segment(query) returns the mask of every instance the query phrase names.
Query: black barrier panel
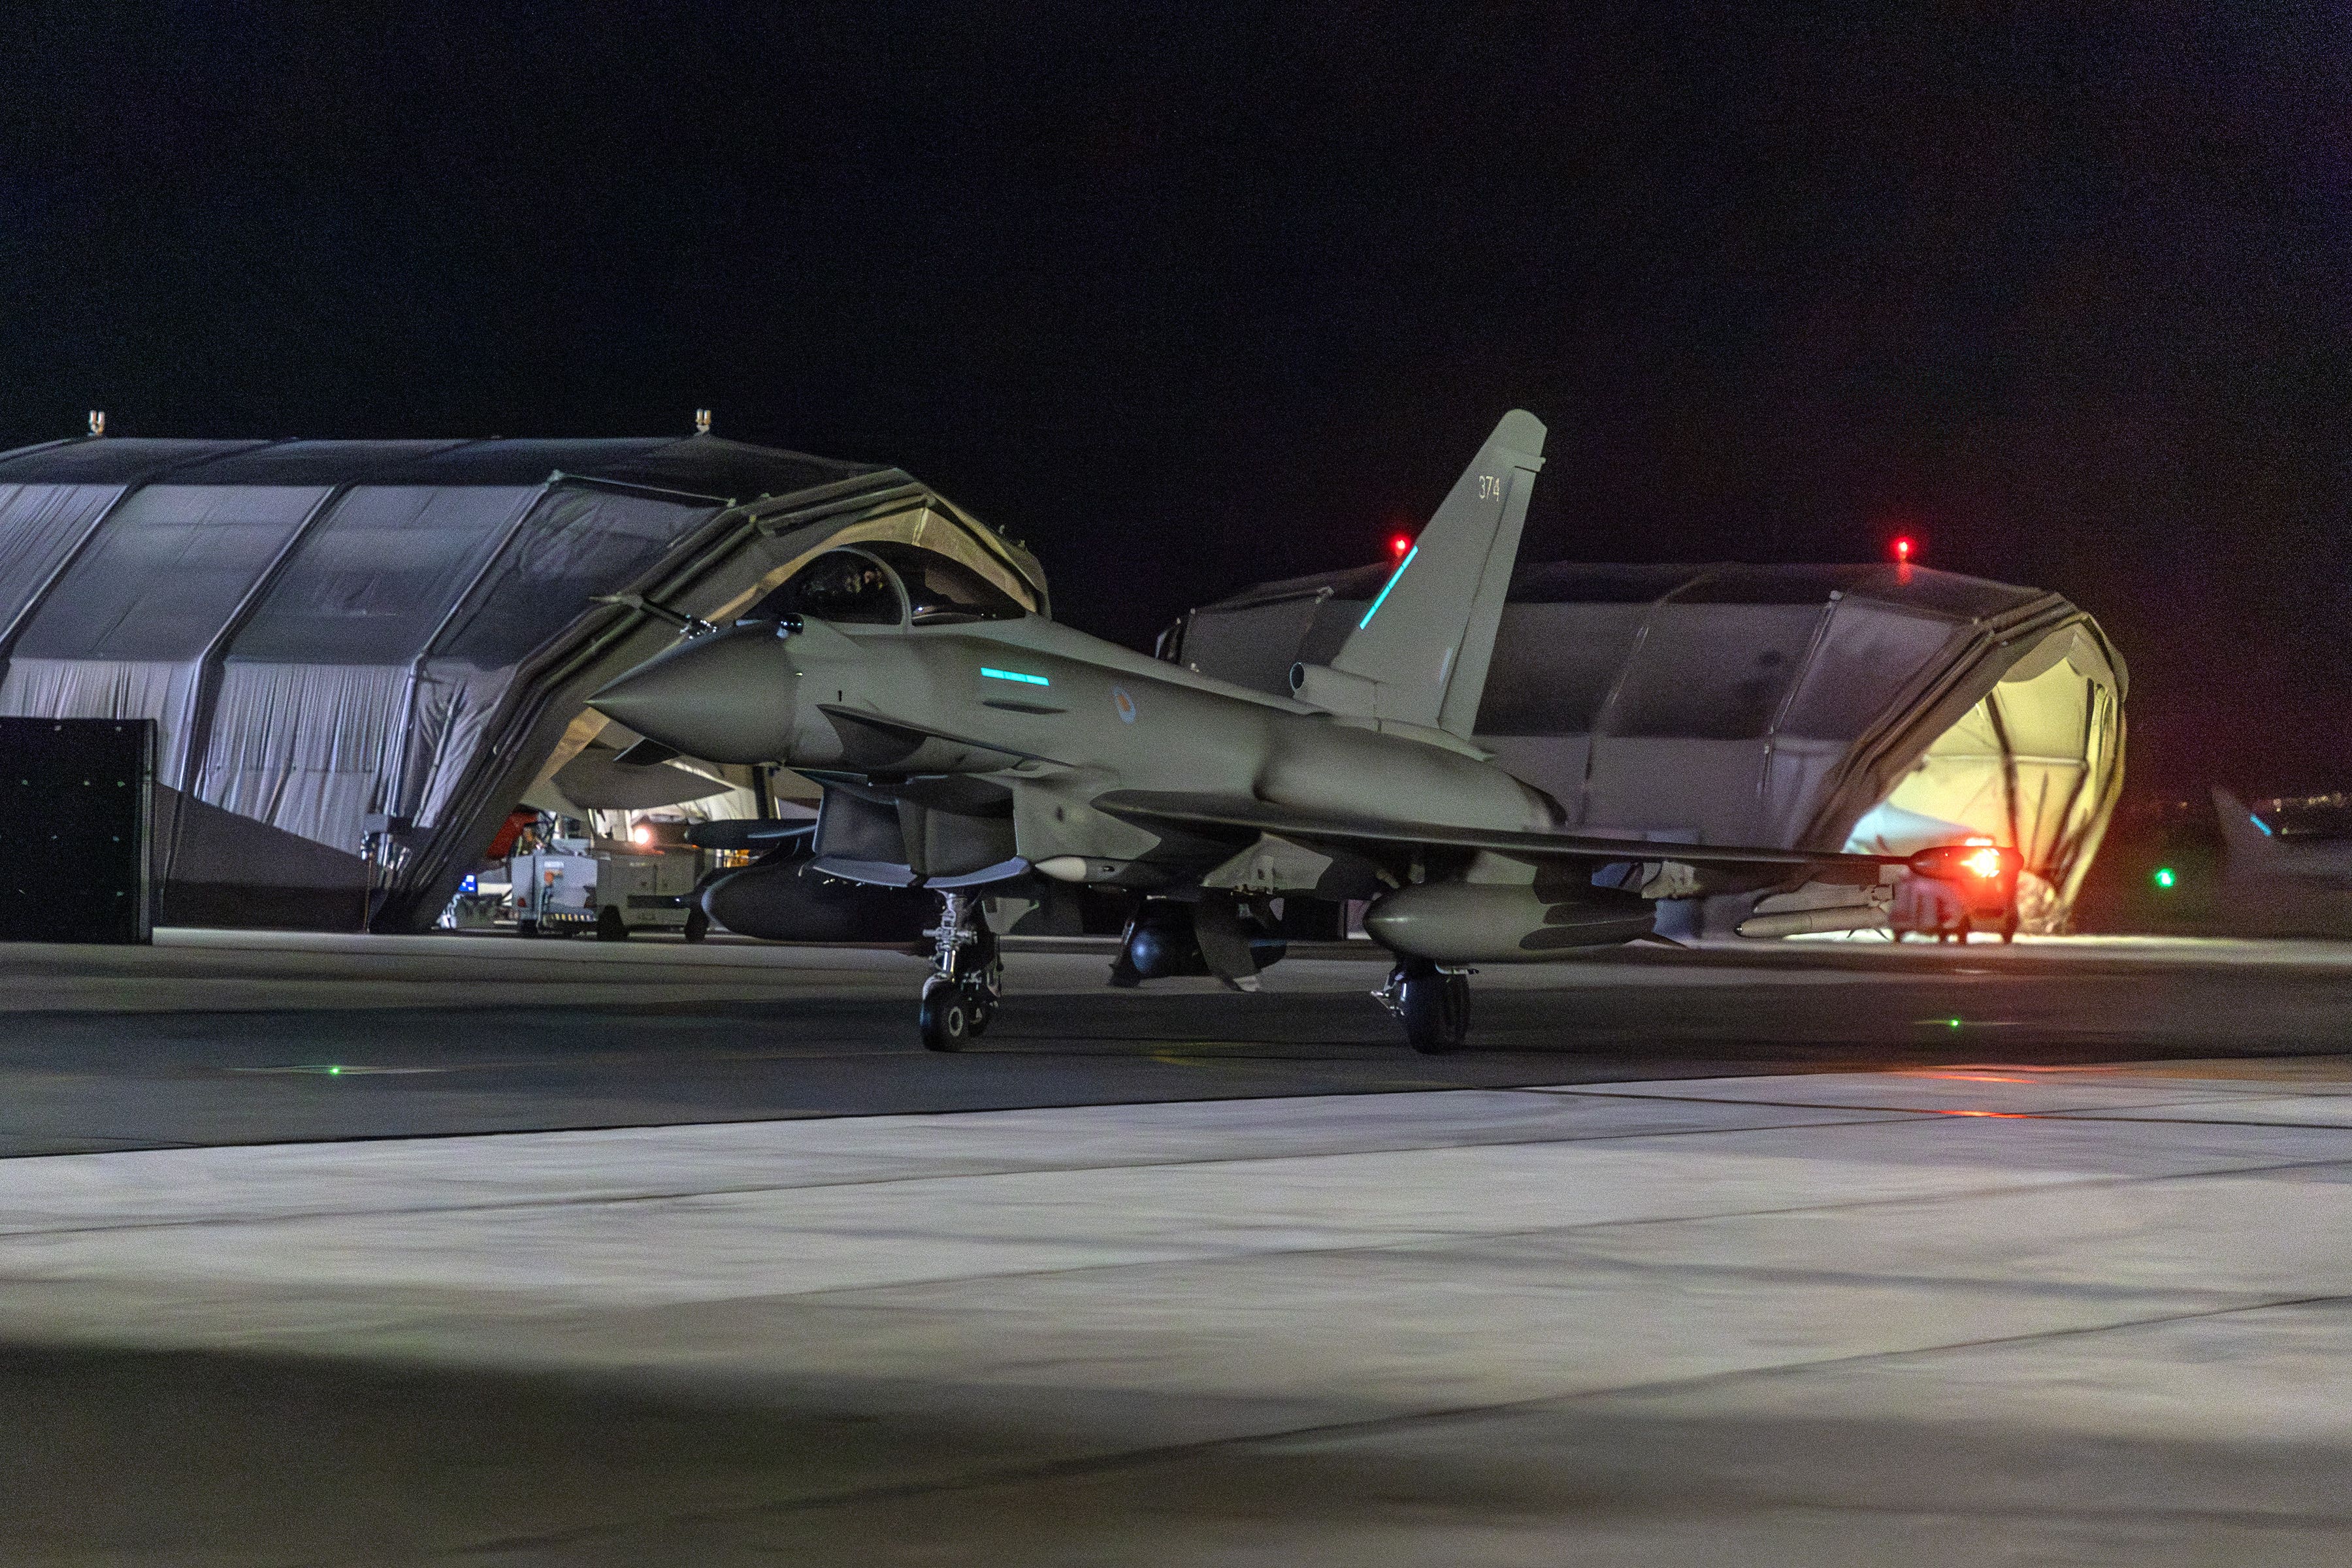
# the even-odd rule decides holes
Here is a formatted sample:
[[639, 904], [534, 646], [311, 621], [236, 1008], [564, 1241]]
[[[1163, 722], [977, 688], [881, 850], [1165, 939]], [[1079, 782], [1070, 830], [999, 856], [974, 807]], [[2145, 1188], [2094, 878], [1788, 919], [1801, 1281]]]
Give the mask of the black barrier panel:
[[154, 721], [0, 718], [0, 941], [141, 944], [151, 940], [149, 864], [155, 741]]

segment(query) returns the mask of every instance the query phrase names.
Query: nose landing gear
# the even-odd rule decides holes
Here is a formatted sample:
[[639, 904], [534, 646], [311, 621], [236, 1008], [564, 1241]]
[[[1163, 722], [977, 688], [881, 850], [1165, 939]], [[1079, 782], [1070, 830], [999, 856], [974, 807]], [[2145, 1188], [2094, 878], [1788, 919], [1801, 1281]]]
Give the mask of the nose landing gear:
[[1403, 1024], [1409, 1046], [1421, 1054], [1447, 1054], [1459, 1049], [1465, 1042], [1470, 1020], [1470, 996], [1466, 970], [1442, 967], [1427, 960], [1403, 959], [1392, 971], [1384, 988], [1371, 994]]
[[952, 1053], [983, 1034], [995, 1016], [1002, 992], [1003, 966], [996, 938], [979, 915], [977, 900], [962, 891], [943, 892], [944, 906], [940, 926], [929, 932], [934, 942], [934, 973], [925, 980], [919, 1011], [920, 1034], [925, 1049]]

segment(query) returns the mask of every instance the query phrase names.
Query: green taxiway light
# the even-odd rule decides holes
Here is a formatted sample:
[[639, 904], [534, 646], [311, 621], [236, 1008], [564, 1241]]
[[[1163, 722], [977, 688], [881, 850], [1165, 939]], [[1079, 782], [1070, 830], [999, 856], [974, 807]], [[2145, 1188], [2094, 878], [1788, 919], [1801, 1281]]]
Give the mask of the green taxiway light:
[[2176, 886], [2178, 879], [2177, 871], [2173, 868], [2167, 866], [2158, 868], [2153, 872], [2151, 879], [2155, 887], [2160, 889], [2169, 889]]
[[1962, 1020], [1957, 1016], [1948, 1020], [1948, 1027], [1957, 1029], [1962, 1026]]

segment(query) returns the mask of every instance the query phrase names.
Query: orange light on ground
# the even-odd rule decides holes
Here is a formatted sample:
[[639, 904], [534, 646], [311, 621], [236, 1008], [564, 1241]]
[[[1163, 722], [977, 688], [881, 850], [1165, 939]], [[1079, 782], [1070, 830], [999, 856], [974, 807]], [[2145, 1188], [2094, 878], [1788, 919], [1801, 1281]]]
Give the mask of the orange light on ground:
[[652, 844], [654, 837], [652, 829], [647, 825], [640, 824], [633, 828], [631, 835], [632, 841], [638, 847], [646, 847]]
[[2035, 1080], [2018, 1076], [1974, 1073], [1936, 1072], [1923, 1072], [1906, 1075], [1954, 1081], [2010, 1083], [2018, 1084], [2028, 1083]]

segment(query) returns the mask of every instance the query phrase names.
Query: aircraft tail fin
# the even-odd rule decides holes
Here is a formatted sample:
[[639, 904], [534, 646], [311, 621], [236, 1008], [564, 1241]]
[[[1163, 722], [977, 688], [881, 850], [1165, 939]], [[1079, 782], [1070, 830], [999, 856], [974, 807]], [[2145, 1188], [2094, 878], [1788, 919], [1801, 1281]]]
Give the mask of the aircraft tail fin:
[[1535, 477], [1541, 466], [1547, 427], [1531, 414], [1517, 409], [1505, 415], [1330, 662], [1330, 669], [1377, 688], [1370, 694], [1378, 718], [1470, 735], [1476, 717]]
[[2275, 852], [2277, 843], [2269, 826], [2232, 793], [2217, 785], [2210, 791], [2221, 832], [2229, 858], [2241, 860], [2266, 857]]

